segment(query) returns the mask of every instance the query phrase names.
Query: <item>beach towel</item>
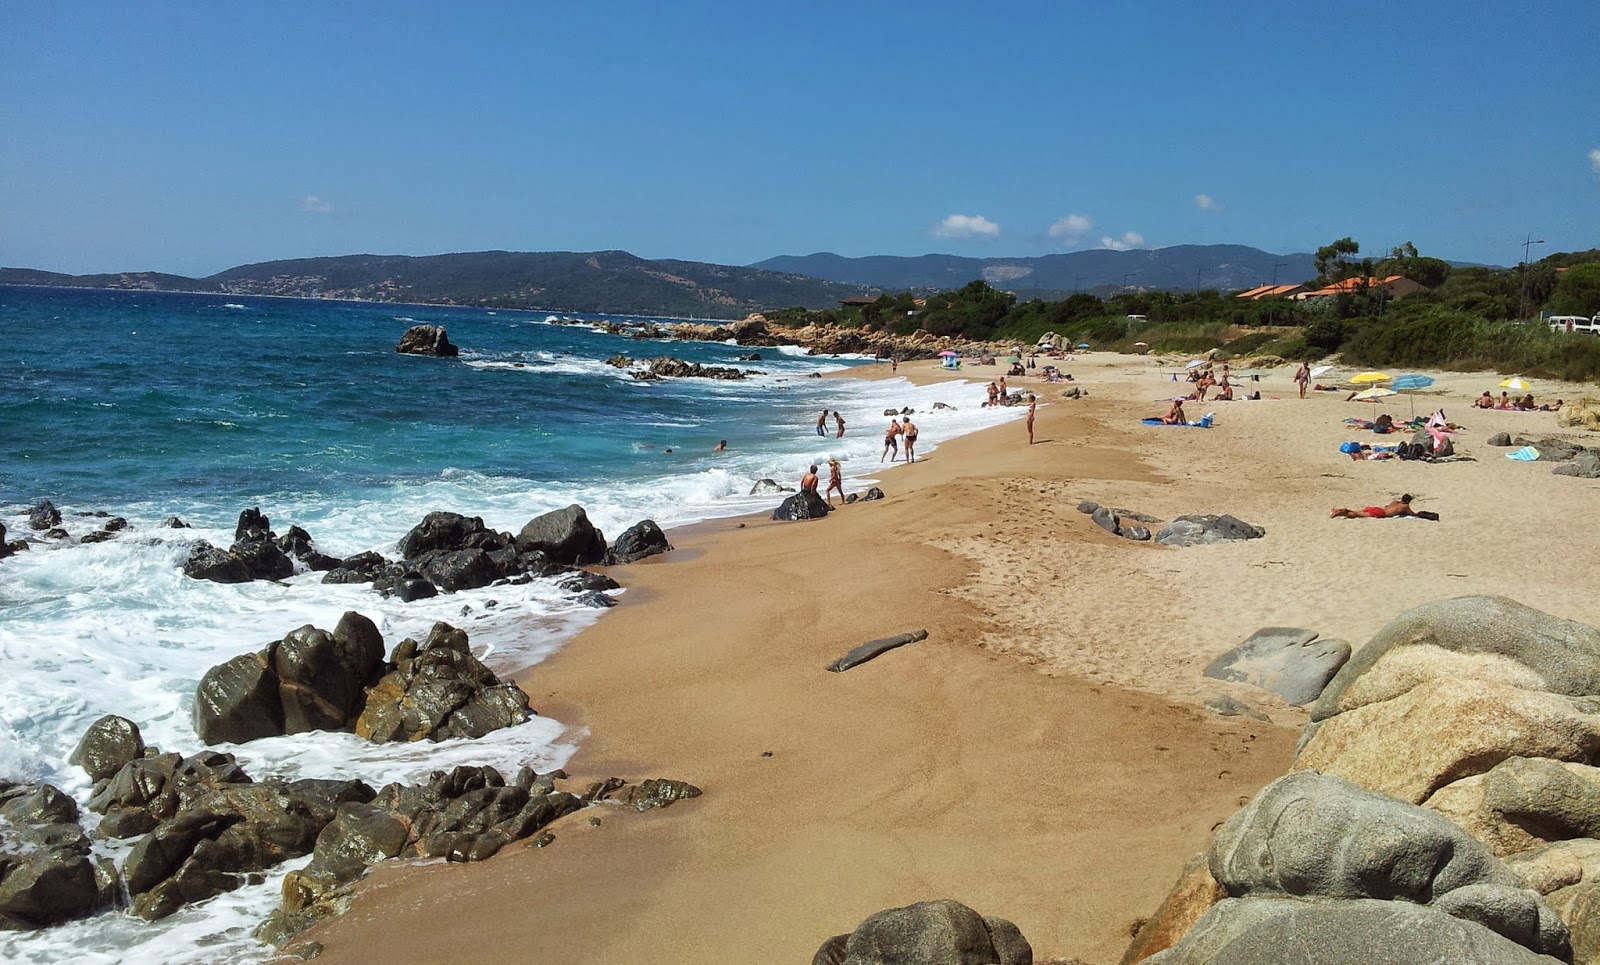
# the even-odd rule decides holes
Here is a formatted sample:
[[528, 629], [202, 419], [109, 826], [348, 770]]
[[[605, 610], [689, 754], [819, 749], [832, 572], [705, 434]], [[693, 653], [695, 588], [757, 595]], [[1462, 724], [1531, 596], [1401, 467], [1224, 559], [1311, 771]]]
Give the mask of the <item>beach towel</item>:
[[1196, 422], [1171, 424], [1165, 423], [1159, 418], [1153, 417], [1141, 419], [1142, 425], [1153, 426], [1161, 426], [1170, 425], [1173, 427], [1183, 427], [1208, 428], [1212, 427], [1211, 416], [1209, 415]]
[[1534, 447], [1530, 445], [1507, 454], [1507, 458], [1518, 461], [1537, 461], [1540, 456], [1540, 452]]

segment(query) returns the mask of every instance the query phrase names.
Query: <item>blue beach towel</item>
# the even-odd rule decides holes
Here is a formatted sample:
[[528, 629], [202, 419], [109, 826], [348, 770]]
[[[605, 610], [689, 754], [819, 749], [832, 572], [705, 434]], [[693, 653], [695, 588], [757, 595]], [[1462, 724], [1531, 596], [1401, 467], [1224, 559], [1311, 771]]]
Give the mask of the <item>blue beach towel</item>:
[[1534, 447], [1530, 445], [1507, 454], [1507, 458], [1519, 461], [1537, 461], [1540, 456], [1540, 452]]

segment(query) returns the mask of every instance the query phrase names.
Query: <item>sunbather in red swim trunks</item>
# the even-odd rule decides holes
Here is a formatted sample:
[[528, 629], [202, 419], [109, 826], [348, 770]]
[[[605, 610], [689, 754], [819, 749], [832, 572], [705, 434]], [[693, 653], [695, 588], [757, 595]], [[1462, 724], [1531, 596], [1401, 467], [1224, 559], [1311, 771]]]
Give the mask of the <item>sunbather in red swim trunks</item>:
[[1344, 508], [1335, 508], [1330, 513], [1330, 518], [1391, 518], [1419, 515], [1411, 509], [1412, 494], [1405, 494], [1383, 507], [1369, 506], [1359, 510]]

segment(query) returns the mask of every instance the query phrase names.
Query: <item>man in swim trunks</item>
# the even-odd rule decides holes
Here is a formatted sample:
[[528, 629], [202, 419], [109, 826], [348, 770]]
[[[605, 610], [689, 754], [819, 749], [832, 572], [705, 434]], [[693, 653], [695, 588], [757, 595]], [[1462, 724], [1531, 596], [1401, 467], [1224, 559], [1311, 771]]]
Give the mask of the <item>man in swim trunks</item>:
[[1406, 494], [1382, 507], [1370, 506], [1360, 510], [1345, 508], [1335, 508], [1330, 513], [1330, 518], [1392, 518], [1418, 515], [1411, 509], [1412, 494]]
[[830, 477], [825, 493], [825, 499], [831, 507], [831, 493], [836, 490], [840, 493], [842, 506], [844, 504], [845, 496], [842, 486], [841, 466], [836, 458], [830, 457], [828, 462]]
[[809, 467], [808, 472], [803, 476], [800, 482], [800, 489], [802, 493], [810, 493], [815, 495], [818, 485], [819, 479], [817, 473], [818, 467], [814, 464]]
[[842, 415], [839, 411], [835, 410], [833, 414], [837, 427], [836, 438], [841, 438], [845, 432], [845, 420], [843, 420]]
[[825, 436], [825, 425], [829, 415], [829, 410], [824, 409], [816, 422], [816, 427], [815, 431], [818, 436]]
[[[880, 456], [880, 463], [892, 453], [898, 456], [898, 438], [902, 430], [897, 419], [891, 419], [891, 424], [886, 430], [884, 447], [883, 452]], [[892, 456], [889, 461], [895, 461]]]
[[902, 426], [906, 462], [915, 462], [914, 449], [919, 430], [908, 415], [903, 421]]

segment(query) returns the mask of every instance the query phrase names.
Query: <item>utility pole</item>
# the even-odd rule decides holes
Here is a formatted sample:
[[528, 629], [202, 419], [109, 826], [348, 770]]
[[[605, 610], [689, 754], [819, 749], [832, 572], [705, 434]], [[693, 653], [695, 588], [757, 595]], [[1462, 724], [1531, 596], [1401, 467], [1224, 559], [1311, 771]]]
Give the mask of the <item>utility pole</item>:
[[1282, 267], [1286, 267], [1288, 263], [1274, 263], [1273, 268], [1273, 274], [1272, 283], [1273, 287], [1276, 287], [1278, 283], [1278, 269]]
[[1527, 271], [1531, 246], [1536, 244], [1541, 245], [1545, 244], [1545, 240], [1534, 240], [1529, 233], [1524, 243], [1524, 257], [1521, 264], [1519, 319], [1527, 319], [1527, 302], [1528, 284]]
[[1081, 281], [1082, 275], [1079, 273], [1074, 276], [1075, 281], [1074, 288], [1074, 294], [1078, 293], [1081, 289]]

